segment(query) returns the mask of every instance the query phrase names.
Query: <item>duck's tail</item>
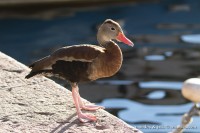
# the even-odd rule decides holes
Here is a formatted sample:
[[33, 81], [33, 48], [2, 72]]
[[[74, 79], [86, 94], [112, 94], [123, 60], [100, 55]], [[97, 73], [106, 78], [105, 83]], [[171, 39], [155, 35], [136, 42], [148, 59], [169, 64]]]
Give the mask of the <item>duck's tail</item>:
[[48, 73], [52, 72], [53, 71], [48, 68], [51, 64], [50, 56], [47, 56], [35, 62], [29, 66], [32, 70], [31, 71], [27, 76], [24, 77], [27, 78], [27, 79], [39, 74]]

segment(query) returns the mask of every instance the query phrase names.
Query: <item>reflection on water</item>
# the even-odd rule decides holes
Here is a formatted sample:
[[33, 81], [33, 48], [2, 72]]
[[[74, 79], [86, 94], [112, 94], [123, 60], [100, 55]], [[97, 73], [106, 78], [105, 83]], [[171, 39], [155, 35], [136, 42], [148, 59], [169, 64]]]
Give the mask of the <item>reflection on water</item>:
[[[162, 2], [130, 4], [128, 5], [106, 6], [101, 8], [79, 11], [70, 16], [60, 17], [53, 19], [44, 20], [36, 19], [0, 19], [0, 50], [26, 64], [30, 64], [33, 61], [47, 55], [59, 47], [71, 44], [88, 43], [96, 43], [96, 29], [100, 23], [107, 18], [111, 18], [119, 21], [123, 26], [126, 31], [127, 36], [132, 39], [135, 44], [135, 48], [130, 48], [122, 44], [118, 44], [123, 48], [124, 61], [121, 70], [114, 76], [110, 78], [101, 79], [89, 84], [80, 84], [80, 90], [81, 96], [93, 102], [106, 106], [107, 110], [130, 124], [137, 127], [145, 132], [167, 132], [180, 123], [182, 114], [188, 111], [192, 107], [192, 103], [183, 98], [180, 91], [183, 81], [189, 78], [199, 76], [200, 72], [200, 46], [196, 43], [192, 43], [193, 38], [190, 36], [182, 36], [190, 34], [199, 34], [200, 30], [199, 26], [200, 20], [199, 8], [197, 8], [200, 3], [199, 1], [191, 1], [187, 0], [183, 2], [163, 0]], [[198, 127], [194, 129], [187, 129], [188, 132], [200, 132], [200, 118], [195, 117], [193, 122], [190, 126]], [[161, 126], [159, 130], [148, 127], [146, 125], [157, 126]], [[61, 80], [57, 82], [66, 85]]]
[[[171, 88], [169, 89], [176, 89], [180, 90], [180, 89], [182, 86], [182, 82], [172, 81], [142, 81], [138, 83], [139, 87], [142, 88], [152, 88], [158, 89], [160, 88], [167, 89]], [[107, 79], [109, 80], [100, 80], [96, 81], [97, 84], [101, 84], [116, 85], [130, 85], [136, 83], [136, 82], [128, 80], [111, 80]]]
[[159, 89], [160, 88], [167, 89], [171, 88], [169, 89], [176, 89], [180, 90], [180, 89], [182, 86], [182, 82], [168, 81], [149, 81], [145, 82], [141, 82], [140, 85], [141, 88], [152, 88]]
[[104, 84], [117, 85], [129, 85], [133, 83], [133, 81], [127, 80], [99, 80], [95, 82], [99, 84]]
[[165, 60], [165, 57], [162, 55], [147, 55], [146, 57], [145, 55], [145, 60], [150, 61], [160, 61]]
[[[192, 107], [192, 103], [188, 104], [172, 106], [164, 106], [162, 107], [157, 105], [151, 106], [153, 105], [145, 105], [145, 106], [139, 103], [125, 99], [105, 99], [100, 105], [104, 106], [108, 108], [118, 108], [122, 109], [118, 111], [118, 116], [132, 125], [135, 126], [145, 132], [168, 132], [174, 128], [180, 123], [180, 118], [184, 113], [185, 110], [187, 110]], [[189, 126], [195, 128], [191, 129], [186, 130], [186, 131], [193, 132], [197, 131], [198, 126], [200, 126], [196, 123], [199, 121], [198, 118], [194, 118], [194, 122]], [[148, 129], [155, 126], [159, 127], [158, 126], [162, 127], [164, 128], [162, 129], [158, 129], [156, 128]], [[150, 128], [141, 128], [144, 126], [148, 126]], [[142, 112], [140, 111], [143, 110]]]
[[197, 35], [185, 35], [181, 36], [181, 39], [185, 42], [197, 44], [200, 44], [200, 34], [195, 34]]
[[160, 90], [161, 91], [157, 91], [151, 92], [151, 93], [147, 95], [148, 99], [163, 99], [166, 95], [166, 93], [165, 92]]

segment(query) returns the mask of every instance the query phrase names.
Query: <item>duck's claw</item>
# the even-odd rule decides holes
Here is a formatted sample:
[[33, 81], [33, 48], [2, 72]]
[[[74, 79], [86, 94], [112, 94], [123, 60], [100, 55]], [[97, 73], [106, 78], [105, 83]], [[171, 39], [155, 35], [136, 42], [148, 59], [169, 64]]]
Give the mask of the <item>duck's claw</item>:
[[88, 114], [82, 113], [80, 113], [78, 114], [78, 118], [81, 122], [85, 123], [83, 122], [87, 122], [94, 121], [92, 122], [96, 121], [97, 121], [97, 120], [96, 116]]

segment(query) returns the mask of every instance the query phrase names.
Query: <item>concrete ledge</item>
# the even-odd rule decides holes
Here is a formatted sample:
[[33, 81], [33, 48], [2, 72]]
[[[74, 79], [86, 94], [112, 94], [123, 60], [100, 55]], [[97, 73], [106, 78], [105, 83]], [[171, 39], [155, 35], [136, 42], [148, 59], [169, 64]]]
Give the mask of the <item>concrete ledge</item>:
[[121, 120], [103, 110], [96, 111], [94, 113], [99, 119], [97, 123], [80, 123], [75, 113], [75, 108], [72, 99], [71, 92], [61, 86], [57, 84], [53, 81], [44, 77], [37, 77], [30, 79], [23, 79], [29, 70], [26, 66], [20, 63], [8, 56], [0, 52], [0, 132], [4, 133], [8, 132], [39, 133], [96, 133], [103, 133], [127, 133], [142, 132], [130, 126]]

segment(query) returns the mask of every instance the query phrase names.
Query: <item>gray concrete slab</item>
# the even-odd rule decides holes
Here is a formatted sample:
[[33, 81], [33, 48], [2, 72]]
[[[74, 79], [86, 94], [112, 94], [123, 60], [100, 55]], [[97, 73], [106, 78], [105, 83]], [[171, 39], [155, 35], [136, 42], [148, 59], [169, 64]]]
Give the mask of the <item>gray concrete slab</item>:
[[[99, 110], [95, 112], [87, 112], [92, 113], [98, 117], [98, 121], [95, 123], [82, 123], [77, 119], [76, 112], [72, 99], [71, 92], [61, 86], [57, 84], [53, 81], [44, 77], [35, 77], [31, 79], [24, 79], [25, 75], [30, 71], [26, 66], [18, 62], [12, 58], [0, 52], [0, 133], [12, 132], [19, 133], [23, 132], [24, 133], [91, 133], [127, 133], [142, 132], [137, 129], [130, 126], [121, 120], [103, 110]], [[87, 103], [89, 101], [83, 100]]]

